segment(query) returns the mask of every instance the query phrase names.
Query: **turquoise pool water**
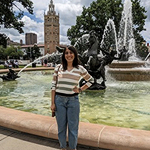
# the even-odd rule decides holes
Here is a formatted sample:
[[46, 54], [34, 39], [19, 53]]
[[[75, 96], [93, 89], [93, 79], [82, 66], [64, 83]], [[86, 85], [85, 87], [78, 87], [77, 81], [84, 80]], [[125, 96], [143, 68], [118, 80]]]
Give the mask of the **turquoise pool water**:
[[[107, 87], [106, 90], [98, 91], [89, 91], [83, 92], [79, 95], [80, 99], [80, 121], [115, 126], [133, 128], [137, 129], [150, 130], [150, 82], [123, 82], [112, 80], [108, 80], [106, 83]], [[0, 79], [0, 105], [6, 107], [15, 109], [34, 113], [39, 114], [51, 116], [50, 105], [50, 101], [51, 94], [50, 92], [52, 76], [53, 71], [35, 71], [33, 72], [21, 72], [21, 77], [14, 81], [8, 82], [4, 82]]]

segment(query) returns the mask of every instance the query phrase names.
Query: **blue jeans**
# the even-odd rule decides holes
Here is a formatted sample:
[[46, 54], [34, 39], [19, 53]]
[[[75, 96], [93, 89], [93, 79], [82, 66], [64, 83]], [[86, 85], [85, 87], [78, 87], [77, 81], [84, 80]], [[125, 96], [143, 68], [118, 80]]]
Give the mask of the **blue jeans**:
[[60, 146], [60, 148], [66, 148], [66, 138], [67, 124], [68, 126], [68, 140], [70, 149], [76, 149], [77, 143], [78, 133], [79, 117], [80, 107], [78, 95], [69, 97], [57, 95], [55, 97], [56, 113], [56, 117], [58, 128], [58, 135]]

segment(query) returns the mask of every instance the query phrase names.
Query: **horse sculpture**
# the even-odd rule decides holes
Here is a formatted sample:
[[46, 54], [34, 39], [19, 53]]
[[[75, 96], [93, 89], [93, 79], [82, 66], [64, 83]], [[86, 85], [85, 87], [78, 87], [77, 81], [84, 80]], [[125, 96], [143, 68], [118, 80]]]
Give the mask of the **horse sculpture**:
[[[106, 83], [105, 70], [105, 66], [109, 64], [111, 64], [114, 59], [117, 60], [121, 58], [122, 52], [121, 55], [119, 57], [115, 57], [115, 56], [117, 53], [117, 52], [112, 50], [111, 52], [106, 51], [100, 48], [97, 36], [96, 35], [95, 31], [91, 30], [88, 37], [87, 43], [84, 44], [88, 46], [88, 47], [86, 51], [80, 56], [80, 61], [81, 59], [82, 64], [88, 71], [93, 77], [95, 81], [94, 84], [88, 89], [95, 90], [104, 89], [106, 88], [105, 81]], [[100, 57], [99, 54], [99, 50], [101, 50], [103, 54], [103, 57]], [[102, 78], [102, 82], [100, 83], [101, 84], [97, 83], [97, 79], [99, 79]], [[80, 82], [80, 87], [86, 81], [82, 80]]]

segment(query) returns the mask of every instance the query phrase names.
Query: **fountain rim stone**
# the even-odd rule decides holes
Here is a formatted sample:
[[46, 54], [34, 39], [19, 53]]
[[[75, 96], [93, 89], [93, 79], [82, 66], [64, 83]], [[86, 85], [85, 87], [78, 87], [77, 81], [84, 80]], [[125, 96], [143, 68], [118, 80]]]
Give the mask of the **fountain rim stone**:
[[131, 68], [145, 66], [146, 62], [147, 61], [114, 61], [108, 66], [111, 68]]
[[115, 80], [122, 81], [150, 81], [150, 68], [146, 68], [145, 65], [146, 65], [146, 61], [118, 61], [116, 62], [117, 61], [113, 62], [107, 69], [107, 71]]
[[[126, 128], [109, 126], [97, 124], [88, 123], [80, 122], [79, 125], [78, 144], [80, 144], [94, 147], [110, 149], [121, 150], [149, 150], [150, 144], [150, 131]], [[40, 136], [54, 139], [58, 139], [58, 133], [57, 128], [56, 119], [52, 117], [34, 114], [33, 113], [25, 112], [4, 107], [0, 106], [0, 124], [1, 126], [16, 130], [27, 133]]]

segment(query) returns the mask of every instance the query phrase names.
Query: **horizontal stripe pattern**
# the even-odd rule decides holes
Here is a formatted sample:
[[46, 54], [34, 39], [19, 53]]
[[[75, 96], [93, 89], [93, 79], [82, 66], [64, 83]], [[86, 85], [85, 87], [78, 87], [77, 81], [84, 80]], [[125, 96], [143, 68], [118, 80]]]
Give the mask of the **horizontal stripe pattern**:
[[[51, 89], [54, 90], [59, 93], [71, 94], [75, 94], [74, 93], [73, 89], [76, 85], [77, 87], [82, 76], [87, 82], [86, 84], [89, 88], [94, 82], [94, 79], [93, 78], [87, 71], [83, 66], [79, 65], [79, 67], [78, 68], [74, 68], [70, 71], [66, 70], [67, 71], [63, 71], [62, 64], [61, 66], [60, 64], [56, 66], [54, 72], [53, 76], [52, 85]], [[56, 84], [57, 75], [58, 73], [58, 77], [57, 86]], [[59, 68], [59, 72], [58, 70]]]

